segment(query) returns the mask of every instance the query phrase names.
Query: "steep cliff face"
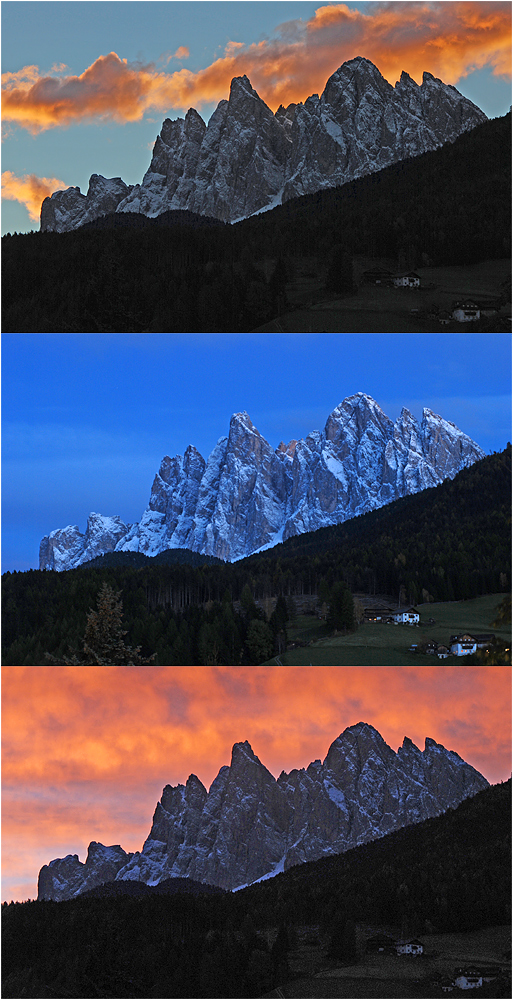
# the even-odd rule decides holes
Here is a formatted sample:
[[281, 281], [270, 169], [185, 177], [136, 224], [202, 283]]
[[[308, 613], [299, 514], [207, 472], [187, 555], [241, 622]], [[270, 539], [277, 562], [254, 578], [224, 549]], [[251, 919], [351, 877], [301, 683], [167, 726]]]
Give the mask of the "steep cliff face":
[[59, 900], [70, 898], [106, 882], [115, 880], [117, 874], [130, 860], [132, 855], [127, 853], [119, 846], [105, 846], [97, 842], [90, 842], [85, 864], [80, 862], [77, 855], [69, 855], [51, 862], [40, 870], [38, 882], [38, 898]]
[[70, 525], [62, 529], [57, 529], [41, 540], [39, 554], [40, 568], [46, 568], [58, 570], [65, 570], [71, 568], [107, 552], [113, 551], [120, 540], [126, 536], [130, 529], [129, 525], [124, 524], [118, 516], [103, 516], [93, 512], [88, 517], [86, 530], [83, 535], [77, 526]]
[[63, 232], [78, 228], [96, 218], [116, 211], [120, 202], [128, 196], [134, 186], [123, 183], [122, 178], [105, 178], [101, 175], [93, 174], [90, 179], [87, 195], [82, 195], [78, 186], [55, 192], [52, 196], [44, 199], [41, 209], [41, 231]]
[[141, 183], [129, 188], [119, 178], [108, 180], [93, 174], [87, 196], [81, 195], [79, 187], [56, 193], [42, 203], [41, 229], [71, 230], [107, 212], [138, 212], [154, 217], [167, 210], [185, 209], [231, 223], [293, 197], [341, 184], [404, 159], [436, 148], [485, 120], [487, 116], [452, 87], [425, 72], [420, 87], [404, 71], [394, 88], [368, 59], [358, 57], [346, 62], [330, 77], [320, 98], [316, 93], [303, 103], [280, 107], [274, 115], [245, 76], [232, 79], [229, 99], [221, 101], [207, 125], [193, 108], [188, 111], [184, 119], [165, 120], [154, 147], [151, 163]]
[[40, 569], [70, 569], [106, 551], [140, 551], [151, 556], [169, 548], [184, 548], [232, 561], [301, 533], [337, 523], [382, 506], [402, 496], [434, 486], [485, 456], [483, 450], [454, 425], [426, 408], [421, 423], [404, 407], [395, 424], [369, 395], [358, 392], [344, 400], [329, 416], [323, 432], [314, 431], [304, 440], [282, 443], [275, 449], [262, 437], [245, 412], [232, 415], [228, 437], [220, 438], [206, 463], [195, 447], [189, 446], [183, 456], [164, 458], [152, 486], [149, 503], [139, 523], [127, 527], [119, 519], [90, 515], [84, 537], [76, 526], [56, 530], [41, 540]]
[[142, 881], [152, 886], [171, 877], [187, 877], [230, 890], [303, 862], [346, 850], [410, 824], [417, 823], [441, 813], [488, 786], [486, 779], [454, 753], [427, 737], [423, 752], [407, 736], [396, 754], [371, 725], [359, 723], [346, 729], [332, 744], [324, 761], [315, 761], [306, 768], [281, 773], [277, 781], [255, 755], [248, 741], [234, 745], [230, 766], [223, 766], [208, 791], [194, 774], [185, 785], [166, 786], [154, 814], [152, 827], [142, 850], [123, 859], [121, 849], [91, 844], [85, 866], [75, 856], [54, 860], [40, 871], [39, 898], [66, 899], [109, 879]]

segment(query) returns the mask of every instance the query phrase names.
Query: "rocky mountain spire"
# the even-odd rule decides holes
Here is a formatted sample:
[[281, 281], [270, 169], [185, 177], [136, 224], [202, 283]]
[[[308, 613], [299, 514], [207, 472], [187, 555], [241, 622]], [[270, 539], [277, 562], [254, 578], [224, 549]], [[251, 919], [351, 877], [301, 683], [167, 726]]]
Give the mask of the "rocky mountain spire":
[[346, 398], [329, 415], [323, 431], [313, 431], [307, 438], [273, 449], [244, 412], [232, 415], [228, 436], [220, 439], [206, 462], [192, 445], [187, 448], [184, 456], [164, 457], [152, 486], [149, 504], [139, 523], [127, 527], [119, 518], [90, 514], [85, 535], [75, 526], [54, 530], [40, 541], [40, 569], [69, 570], [107, 551], [140, 551], [151, 556], [169, 548], [185, 548], [231, 561], [304, 532], [342, 522], [405, 496], [436, 485], [485, 456], [483, 450], [453, 424], [425, 407], [421, 424], [405, 407], [394, 423], [368, 394], [360, 392]]
[[152, 160], [141, 184], [127, 186], [118, 178], [108, 180], [93, 174], [87, 195], [82, 195], [77, 187], [57, 192], [42, 202], [41, 230], [67, 231], [109, 212], [139, 212], [154, 218], [166, 210], [185, 209], [230, 223], [296, 196], [339, 185], [409, 157], [432, 150], [487, 119], [485, 114], [456, 90], [426, 72], [420, 87], [405, 72], [393, 87], [369, 60], [359, 56], [344, 63], [328, 80], [321, 96], [313, 95], [303, 102], [272, 112], [244, 76], [233, 78], [228, 99], [221, 101], [206, 125], [196, 110], [190, 108], [184, 119], [165, 120], [154, 146]]
[[247, 741], [234, 744], [230, 766], [221, 767], [208, 792], [194, 774], [185, 785], [166, 786], [155, 810], [151, 830], [141, 852], [126, 856], [121, 849], [92, 844], [84, 866], [74, 854], [54, 861], [40, 870], [38, 898], [67, 899], [107, 880], [139, 880], [153, 885], [171, 877], [185, 877], [231, 889], [286, 869], [295, 864], [344, 851], [402, 827], [434, 817], [488, 786], [486, 779], [456, 754], [427, 737], [423, 752], [407, 736], [396, 754], [373, 726], [362, 722], [347, 728], [330, 746], [325, 759], [280, 775], [277, 780], [260, 761]]

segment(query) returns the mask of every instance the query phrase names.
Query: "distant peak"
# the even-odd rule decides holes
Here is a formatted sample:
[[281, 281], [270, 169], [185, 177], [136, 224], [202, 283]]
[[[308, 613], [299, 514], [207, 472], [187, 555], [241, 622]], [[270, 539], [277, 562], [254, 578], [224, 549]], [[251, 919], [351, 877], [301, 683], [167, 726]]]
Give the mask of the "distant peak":
[[254, 425], [253, 425], [248, 413], [246, 411], [242, 411], [233, 414], [230, 420], [230, 428], [235, 427], [241, 426], [245, 429], [254, 432], [255, 430]]
[[248, 760], [252, 762], [260, 763], [259, 758], [255, 755], [249, 742], [247, 741], [235, 743], [232, 749], [232, 760], [231, 762], [232, 766], [239, 761], [244, 760]]
[[231, 94], [233, 91], [242, 90], [248, 93], [253, 94], [253, 89], [251, 83], [248, 77], [244, 73], [244, 75], [238, 77], [234, 77], [231, 82], [230, 90]]

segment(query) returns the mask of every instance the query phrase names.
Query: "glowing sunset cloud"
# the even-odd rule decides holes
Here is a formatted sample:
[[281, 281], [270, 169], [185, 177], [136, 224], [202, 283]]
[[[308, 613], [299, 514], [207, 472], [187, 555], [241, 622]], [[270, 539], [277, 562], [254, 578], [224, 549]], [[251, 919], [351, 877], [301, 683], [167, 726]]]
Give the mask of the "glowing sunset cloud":
[[66, 183], [56, 178], [39, 177], [34, 174], [25, 175], [20, 178], [10, 171], [4, 171], [1, 178], [2, 190], [2, 197], [8, 200], [13, 200], [25, 205], [32, 220], [39, 221], [41, 206], [43, 200], [55, 191], [64, 189], [68, 187]]
[[3, 697], [3, 839], [4, 899], [35, 897], [38, 868], [54, 858], [77, 852], [83, 862], [89, 841], [121, 844], [125, 850], [139, 850], [149, 831], [153, 810], [165, 784], [184, 783], [192, 772], [208, 787], [222, 765], [229, 764], [233, 742], [248, 740], [261, 761], [275, 775], [326, 756], [330, 744], [345, 728], [362, 720], [374, 726], [395, 751], [407, 734], [422, 750], [427, 735], [453, 750], [493, 782], [510, 777], [511, 673], [507, 668], [458, 667], [394, 668], [286, 667], [248, 668], [183, 667], [143, 668], [4, 667], [2, 671]]
[[[53, 67], [53, 75], [40, 75], [36, 65], [3, 75], [3, 118], [35, 134], [49, 128], [68, 126], [85, 120], [125, 122], [141, 120], [147, 111], [166, 112], [209, 104], [227, 97], [231, 78], [245, 74], [270, 108], [305, 100], [312, 92], [321, 92], [329, 75], [345, 61], [361, 54], [375, 63], [388, 81], [394, 83], [404, 69], [419, 83], [425, 70], [453, 85], [477, 68], [491, 67], [495, 75], [511, 75], [511, 4], [501, 2], [397, 2], [372, 3], [365, 14], [343, 3], [319, 7], [309, 21], [293, 20], [277, 27], [273, 38], [250, 44], [229, 41], [223, 56], [196, 73], [184, 68], [171, 73], [159, 71], [154, 64], [129, 63], [114, 52], [99, 57], [81, 75], [63, 75], [64, 65]], [[167, 61], [186, 58], [189, 50], [181, 45]]]

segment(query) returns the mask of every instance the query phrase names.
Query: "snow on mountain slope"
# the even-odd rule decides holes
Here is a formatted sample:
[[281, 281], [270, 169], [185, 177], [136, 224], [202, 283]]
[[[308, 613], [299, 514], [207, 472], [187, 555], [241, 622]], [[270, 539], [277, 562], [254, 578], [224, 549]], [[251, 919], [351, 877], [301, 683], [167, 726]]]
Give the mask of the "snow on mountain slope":
[[273, 449], [254, 426], [246, 412], [232, 415], [228, 437], [221, 437], [207, 461], [190, 445], [182, 456], [164, 458], [152, 486], [149, 504], [139, 523], [126, 527], [119, 518], [90, 514], [85, 535], [75, 526], [54, 530], [40, 541], [40, 569], [71, 569], [106, 551], [140, 551], [151, 556], [169, 548], [183, 548], [233, 561], [298, 534], [343, 521], [438, 484], [485, 456], [483, 450], [453, 424], [425, 408], [421, 423], [404, 407], [395, 424], [366, 393], [355, 393], [333, 409], [323, 431], [314, 431], [305, 439]]

